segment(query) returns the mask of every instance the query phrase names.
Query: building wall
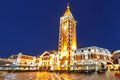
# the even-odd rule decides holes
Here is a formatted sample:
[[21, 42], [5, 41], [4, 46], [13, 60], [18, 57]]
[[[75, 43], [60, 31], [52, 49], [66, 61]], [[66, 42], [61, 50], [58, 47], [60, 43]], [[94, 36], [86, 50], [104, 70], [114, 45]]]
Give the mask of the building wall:
[[18, 53], [17, 55], [13, 55], [8, 59], [13, 62], [13, 65], [20, 66], [37, 66], [35, 65], [36, 57], [34, 56], [25, 55], [22, 53]]
[[120, 68], [120, 50], [117, 50], [113, 52], [112, 57], [114, 65], [113, 63], [114, 66], [114, 69], [117, 70]]
[[56, 57], [57, 51], [53, 50], [55, 51], [45, 51], [39, 58], [39, 66], [40, 70], [53, 70], [53, 64], [54, 66], [57, 59]]
[[[82, 70], [80, 69], [100, 69], [104, 67], [105, 68], [107, 68], [107, 62], [113, 63], [112, 62], [111, 55], [109, 50], [106, 49], [93, 46], [91, 47], [81, 48], [74, 52], [75, 53], [74, 56], [74, 61], [70, 64], [74, 66], [70, 69]], [[77, 66], [79, 67], [75, 68], [73, 67], [77, 65]]]

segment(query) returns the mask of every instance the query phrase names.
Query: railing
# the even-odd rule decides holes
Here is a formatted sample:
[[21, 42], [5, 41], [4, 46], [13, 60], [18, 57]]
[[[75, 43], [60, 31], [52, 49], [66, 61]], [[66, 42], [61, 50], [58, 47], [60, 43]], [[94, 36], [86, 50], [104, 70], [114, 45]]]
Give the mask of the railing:
[[17, 66], [11, 65], [13, 66], [0, 65], [0, 70], [38, 70], [38, 66]]

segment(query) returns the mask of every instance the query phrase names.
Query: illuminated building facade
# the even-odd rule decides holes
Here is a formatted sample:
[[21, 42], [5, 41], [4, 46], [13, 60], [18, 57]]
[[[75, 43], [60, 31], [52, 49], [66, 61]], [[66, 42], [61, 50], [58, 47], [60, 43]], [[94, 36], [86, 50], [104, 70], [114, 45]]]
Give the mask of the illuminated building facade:
[[50, 51], [46, 51], [37, 59], [40, 61], [36, 61], [40, 63], [38, 63], [39, 69], [39, 70], [43, 71], [50, 70], [54, 70], [55, 66], [54, 68], [53, 65], [54, 67], [57, 60], [56, 56], [57, 52], [58, 51], [52, 50]]
[[77, 51], [75, 51], [75, 53], [74, 57], [75, 57], [74, 61], [72, 65], [73, 65], [73, 70], [99, 70], [104, 68], [105, 70], [108, 66], [107, 67], [107, 63], [112, 63], [111, 54], [109, 50], [107, 49], [102, 48], [94, 46], [90, 47], [89, 47], [77, 49]]
[[71, 63], [71, 55], [72, 51], [77, 49], [76, 36], [76, 22], [70, 10], [70, 6], [68, 5], [66, 10], [64, 14], [60, 19], [60, 25], [59, 34], [59, 38], [58, 53], [58, 71], [59, 69], [62, 70], [69, 70], [69, 66]]
[[117, 50], [113, 52], [112, 56], [114, 67], [115, 70], [118, 70], [120, 66], [120, 50]]
[[18, 66], [36, 66], [35, 61], [36, 61], [36, 57], [34, 56], [24, 55], [23, 53], [19, 53], [15, 55], [11, 55], [8, 59], [9, 61], [13, 63], [13, 65]]

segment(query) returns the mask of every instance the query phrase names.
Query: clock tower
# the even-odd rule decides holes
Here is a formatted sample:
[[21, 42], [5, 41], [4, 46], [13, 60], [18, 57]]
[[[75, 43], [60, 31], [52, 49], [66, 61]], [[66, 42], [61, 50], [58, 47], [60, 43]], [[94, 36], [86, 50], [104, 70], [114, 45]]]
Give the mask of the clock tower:
[[65, 12], [61, 18], [60, 16], [60, 22], [59, 37], [58, 51], [59, 59], [59, 64], [58, 62], [59, 66], [59, 69], [62, 70], [69, 70], [69, 67], [67, 66], [70, 66], [72, 58], [71, 54], [72, 56], [72, 51], [77, 49], [76, 34], [76, 21], [73, 16], [70, 10], [70, 7], [68, 3], [67, 8]]

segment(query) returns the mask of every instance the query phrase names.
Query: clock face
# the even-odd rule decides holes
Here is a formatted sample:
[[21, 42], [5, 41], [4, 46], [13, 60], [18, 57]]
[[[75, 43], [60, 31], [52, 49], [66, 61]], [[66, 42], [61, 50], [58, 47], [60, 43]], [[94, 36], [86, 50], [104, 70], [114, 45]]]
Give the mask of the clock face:
[[67, 25], [65, 23], [64, 30], [68, 29], [67, 28]]
[[68, 27], [66, 22], [63, 27], [64, 30], [67, 30]]

